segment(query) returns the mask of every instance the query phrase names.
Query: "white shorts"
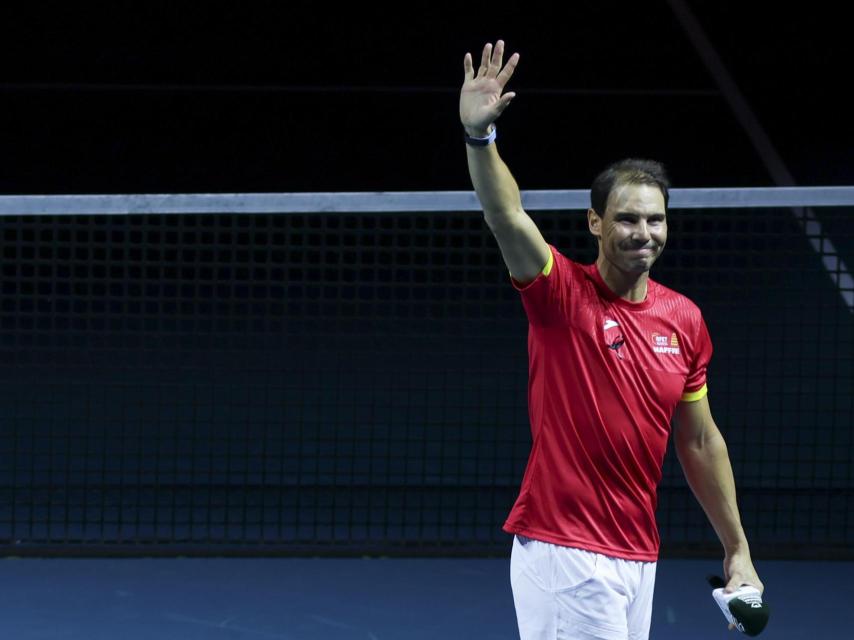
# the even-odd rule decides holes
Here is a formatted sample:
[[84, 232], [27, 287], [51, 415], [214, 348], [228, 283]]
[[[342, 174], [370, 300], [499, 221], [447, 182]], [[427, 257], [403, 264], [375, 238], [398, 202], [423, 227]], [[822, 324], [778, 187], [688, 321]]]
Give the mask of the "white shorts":
[[551, 544], [516, 535], [514, 539], [511, 561], [511, 583], [521, 640], [647, 640], [649, 635], [656, 567], [656, 563], [619, 559], [579, 549]]

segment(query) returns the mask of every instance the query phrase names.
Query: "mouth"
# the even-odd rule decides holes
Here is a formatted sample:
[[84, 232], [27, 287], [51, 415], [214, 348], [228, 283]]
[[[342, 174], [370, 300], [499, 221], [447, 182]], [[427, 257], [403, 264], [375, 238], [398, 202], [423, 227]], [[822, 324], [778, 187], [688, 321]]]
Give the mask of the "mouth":
[[655, 248], [649, 247], [643, 247], [639, 248], [632, 248], [626, 249], [626, 253], [630, 253], [645, 256], [650, 255], [648, 256], [655, 255], [656, 251]]

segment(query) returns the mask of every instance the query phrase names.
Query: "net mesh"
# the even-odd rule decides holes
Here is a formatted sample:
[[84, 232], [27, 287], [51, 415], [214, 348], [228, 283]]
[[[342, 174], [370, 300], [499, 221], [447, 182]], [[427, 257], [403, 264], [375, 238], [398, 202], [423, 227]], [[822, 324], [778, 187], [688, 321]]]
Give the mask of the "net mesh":
[[[3, 262], [0, 328], [0, 542], [7, 553], [196, 551], [206, 553], [506, 553], [509, 540], [500, 528], [515, 498], [530, 446], [526, 404], [526, 319], [493, 240], [478, 213], [231, 215], [25, 216], [0, 217]], [[730, 447], [745, 527], [753, 549], [793, 555], [799, 547], [845, 555], [854, 542], [854, 451], [852, 440], [854, 334], [840, 258], [854, 265], [851, 208], [816, 209], [823, 236], [806, 235], [803, 214], [789, 209], [683, 210], [670, 213], [670, 242], [652, 277], [692, 298], [703, 309], [715, 347], [709, 381], [712, 409]], [[659, 521], [665, 551], [709, 551], [717, 540], [669, 452], [660, 491]], [[583, 213], [553, 211], [532, 213], [547, 240], [572, 258], [589, 263], [596, 255]]]

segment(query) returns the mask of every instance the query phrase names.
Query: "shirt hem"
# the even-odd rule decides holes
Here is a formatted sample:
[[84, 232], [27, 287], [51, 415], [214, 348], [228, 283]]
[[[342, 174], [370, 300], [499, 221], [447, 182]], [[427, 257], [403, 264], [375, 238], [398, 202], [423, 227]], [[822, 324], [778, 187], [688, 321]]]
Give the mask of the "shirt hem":
[[528, 528], [516, 527], [505, 524], [502, 529], [507, 533], [520, 535], [544, 542], [562, 546], [577, 548], [615, 558], [634, 561], [653, 562], [658, 561], [658, 549], [653, 552], [618, 549], [605, 545], [558, 536]]

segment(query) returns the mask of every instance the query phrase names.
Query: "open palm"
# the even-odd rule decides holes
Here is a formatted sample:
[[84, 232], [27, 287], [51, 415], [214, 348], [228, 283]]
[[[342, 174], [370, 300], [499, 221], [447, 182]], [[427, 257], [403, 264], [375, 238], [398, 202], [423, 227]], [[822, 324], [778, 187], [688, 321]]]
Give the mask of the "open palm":
[[489, 42], [484, 47], [479, 68], [475, 75], [471, 53], [466, 53], [464, 60], [465, 77], [460, 96], [460, 116], [462, 124], [470, 135], [483, 137], [488, 133], [489, 127], [499, 116], [516, 95], [513, 91], [502, 95], [505, 86], [512, 76], [519, 59], [519, 54], [515, 52], [503, 66], [504, 41], [498, 40], [494, 46]]

